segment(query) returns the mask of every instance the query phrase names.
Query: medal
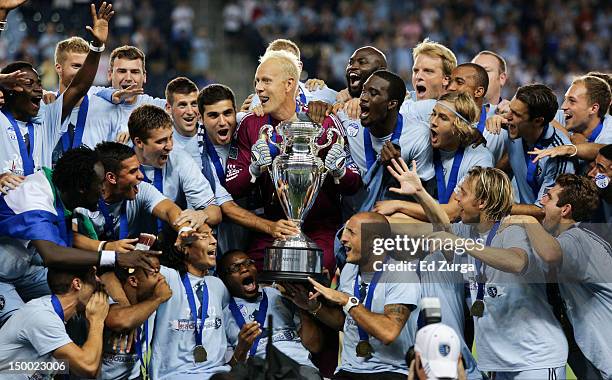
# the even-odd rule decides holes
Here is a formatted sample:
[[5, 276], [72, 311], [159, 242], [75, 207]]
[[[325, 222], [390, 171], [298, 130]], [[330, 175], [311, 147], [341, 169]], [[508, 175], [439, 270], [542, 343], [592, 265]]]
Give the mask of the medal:
[[477, 299], [472, 305], [471, 310], [470, 308], [470, 313], [472, 317], [482, 317], [484, 312], [485, 305], [483, 300]]
[[356, 353], [357, 357], [360, 357], [368, 359], [371, 358], [374, 350], [369, 341], [365, 340], [360, 340], [356, 347]]
[[206, 361], [207, 359], [207, 353], [205, 349], [202, 345], [196, 345], [193, 351], [194, 361], [197, 363], [201, 363]]

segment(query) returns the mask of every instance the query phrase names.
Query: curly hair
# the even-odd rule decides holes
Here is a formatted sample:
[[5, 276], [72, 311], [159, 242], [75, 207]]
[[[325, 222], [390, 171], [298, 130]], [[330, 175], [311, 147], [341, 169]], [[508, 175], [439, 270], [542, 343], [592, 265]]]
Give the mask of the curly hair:
[[89, 189], [91, 184], [96, 179], [97, 175], [94, 169], [95, 164], [101, 161], [99, 154], [94, 149], [84, 146], [69, 150], [63, 154], [61, 158], [57, 161], [52, 177], [53, 182], [61, 192], [72, 192], [85, 191]]

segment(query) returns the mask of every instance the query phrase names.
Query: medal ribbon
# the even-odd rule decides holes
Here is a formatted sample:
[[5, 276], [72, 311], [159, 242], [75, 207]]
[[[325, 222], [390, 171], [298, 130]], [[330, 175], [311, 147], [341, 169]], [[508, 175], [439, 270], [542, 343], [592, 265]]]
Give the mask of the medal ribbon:
[[[263, 294], [255, 320], [259, 323], [262, 329], [262, 331], [267, 313], [268, 304], [268, 300], [266, 292], [262, 289]], [[246, 322], [235, 301], [233, 296], [230, 299], [229, 308], [239, 328], [242, 328]], [[249, 356], [255, 356], [259, 342], [261, 338], [261, 333], [253, 343], [251, 348], [249, 352]]]
[[63, 153], [71, 149], [75, 149], [81, 145], [82, 141], [83, 134], [88, 111], [89, 101], [88, 95], [85, 95], [80, 105], [75, 128], [72, 143], [70, 140], [69, 132], [65, 132], [62, 136], [62, 143]]
[[486, 105], [483, 104], [480, 115], [479, 120], [477, 125], [477, 129], [481, 132], [481, 135], [483, 133], [485, 128], [487, 115]]
[[[98, 207], [100, 211], [103, 215], [105, 220], [104, 233], [105, 238], [111, 238], [114, 234], [114, 229], [115, 225], [113, 222], [113, 218], [109, 211], [107, 205], [101, 197], [98, 203]], [[128, 223], [126, 209], [126, 202], [124, 199], [120, 207], [120, 215], [119, 219], [120, 225], [119, 236], [119, 240], [128, 238]]]
[[55, 312], [59, 316], [62, 321], [63, 323], [65, 318], [63, 309], [61, 304], [58, 298], [55, 294], [51, 294], [51, 302]]
[[206, 145], [206, 149], [210, 158], [213, 163], [218, 178], [222, 186], [225, 186], [225, 174], [223, 166], [220, 158], [214, 146], [208, 137], [205, 131], [203, 137]]
[[[140, 165], [140, 171], [142, 172], [145, 182], [151, 184], [151, 182], [159, 192], [163, 194], [163, 173], [161, 168], [154, 168], [154, 178], [152, 182], [145, 173], [145, 169], [143, 165]], [[158, 232], [161, 232], [163, 227], [163, 222], [158, 218], [156, 218]]]
[[464, 154], [464, 148], [459, 148], [455, 153], [448, 183], [445, 187], [444, 180], [444, 169], [441, 160], [439, 149], [433, 149], [433, 155], [437, 185], [438, 195], [438, 200], [440, 204], [447, 204], [457, 184], [459, 170]]
[[[371, 282], [367, 289], [366, 297], [365, 299], [364, 306], [367, 310], [371, 311], [372, 301], [376, 286], [382, 275], [383, 271], [376, 271], [374, 274]], [[367, 332], [357, 325], [359, 337], [360, 341], [368, 341], [369, 339]], [[354, 296], [359, 298], [359, 282], [360, 272], [357, 273], [354, 284]], [[388, 260], [389, 256], [386, 256], [383, 262], [386, 263]]]
[[139, 326], [136, 332], [136, 349], [139, 360], [146, 373], [148, 379], [148, 367], [146, 362], [145, 364], [145, 358], [143, 354], [142, 342], [145, 341], [145, 354], [148, 350], [148, 319], [144, 322], [142, 330]]
[[[363, 136], [366, 160], [367, 169], [369, 170], [372, 166], [376, 160], [376, 154], [373, 148], [370, 131], [366, 129]], [[399, 142], [403, 127], [403, 116], [400, 114], [398, 114], [396, 125], [390, 141], [394, 142]]]
[[[529, 150], [526, 145], [523, 139], [523, 146], [525, 161], [527, 169], [526, 179], [528, 183], [532, 190], [533, 195], [537, 198], [539, 187], [536, 180], [536, 171], [537, 165], [533, 161], [536, 155], [531, 155], [527, 153]], [[542, 141], [544, 140], [548, 130], [549, 126], [547, 123], [542, 133], [536, 142], [534, 148], [542, 149], [543, 145]]]
[[603, 120], [602, 118], [600, 122], [598, 125], [593, 131], [587, 140], [588, 140], [589, 143], [593, 143], [597, 138], [600, 134], [603, 128]]
[[29, 139], [29, 151], [26, 147], [26, 145], [17, 122], [11, 113], [8, 109], [2, 109], [2, 112], [11, 124], [15, 132], [18, 144], [23, 167], [23, 171], [26, 176], [34, 173], [34, 161], [33, 157], [34, 145], [34, 129], [33, 125], [31, 121], [27, 122], [27, 126]]
[[201, 322], [200, 329], [198, 329], [198, 324], [197, 309], [194, 295], [192, 287], [187, 274], [186, 273], [181, 276], [183, 285], [185, 289], [189, 305], [191, 312], [191, 317], [194, 322], [194, 330], [195, 336], [196, 346], [202, 346], [202, 335], [206, 319], [208, 316], [208, 306], [209, 298], [208, 289], [205, 281], [201, 282], [202, 289], [201, 310], [202, 308]]
[[[490, 246], [491, 242], [497, 231], [500, 225], [498, 220], [493, 226], [489, 232], [487, 236], [486, 242], [486, 246]], [[477, 295], [476, 299], [482, 301], [483, 301], [484, 297], [484, 292], [485, 282], [481, 282], [479, 281], [477, 285]], [[477, 273], [483, 277], [484, 277], [484, 272], [486, 267], [487, 266], [480, 261], [481, 260], [475, 259], [476, 265]]]

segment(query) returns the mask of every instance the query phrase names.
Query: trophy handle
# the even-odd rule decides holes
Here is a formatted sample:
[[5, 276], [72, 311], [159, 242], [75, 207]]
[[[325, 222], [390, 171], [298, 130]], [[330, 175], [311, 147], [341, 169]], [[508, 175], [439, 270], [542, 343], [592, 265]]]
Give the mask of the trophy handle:
[[322, 144], [318, 144], [315, 140], [314, 145], [317, 150], [317, 152], [330, 146], [333, 140], [333, 135], [336, 134], [337, 136], [337, 143], [344, 143], [342, 135], [338, 129], [334, 127], [331, 127], [327, 129], [326, 143]]

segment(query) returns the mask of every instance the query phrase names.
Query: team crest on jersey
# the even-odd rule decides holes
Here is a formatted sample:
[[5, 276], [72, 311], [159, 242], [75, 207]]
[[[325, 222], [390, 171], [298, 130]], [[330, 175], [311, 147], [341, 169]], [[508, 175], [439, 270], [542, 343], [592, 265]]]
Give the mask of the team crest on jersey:
[[15, 130], [13, 126], [9, 126], [7, 129], [8, 136], [10, 140], [17, 140], [17, 136]]
[[353, 137], [357, 136], [359, 127], [357, 123], [350, 123], [347, 128], [347, 134], [352, 137]]
[[447, 344], [442, 343], [440, 344], [438, 349], [441, 356], [444, 357], [448, 356], [450, 352], [450, 346]]
[[237, 159], [238, 155], [238, 149], [237, 147], [232, 145], [229, 150], [228, 157], [229, 159], [233, 159], [233, 160]]
[[494, 298], [498, 295], [498, 291], [497, 287], [493, 286], [489, 286], [487, 289], [487, 292], [490, 297]]

